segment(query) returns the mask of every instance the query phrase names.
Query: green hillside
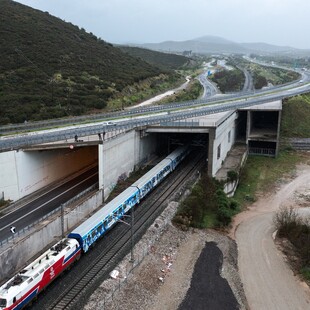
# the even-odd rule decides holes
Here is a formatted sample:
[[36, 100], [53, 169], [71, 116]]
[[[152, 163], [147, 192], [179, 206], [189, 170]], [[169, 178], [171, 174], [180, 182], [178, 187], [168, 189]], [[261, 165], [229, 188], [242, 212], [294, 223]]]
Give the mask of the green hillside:
[[310, 94], [303, 94], [305, 95], [300, 95], [292, 98], [286, 99], [283, 102], [282, 120], [281, 127], [281, 136], [285, 138], [310, 138], [310, 121], [309, 123], [310, 116]]
[[120, 49], [125, 52], [132, 56], [138, 57], [147, 62], [156, 66], [161, 67], [164, 69], [178, 69], [187, 64], [190, 62], [190, 59], [184, 56], [166, 53], [163, 53], [142, 48], [126, 46], [119, 46]]
[[108, 100], [121, 92], [124, 88], [147, 78], [165, 75], [165, 79], [177, 80], [177, 75], [171, 71], [163, 70], [135, 57], [131, 56], [83, 29], [63, 21], [48, 14], [9, 0], [0, 0], [0, 109], [0, 124], [12, 123], [83, 114], [100, 110], [107, 108]]

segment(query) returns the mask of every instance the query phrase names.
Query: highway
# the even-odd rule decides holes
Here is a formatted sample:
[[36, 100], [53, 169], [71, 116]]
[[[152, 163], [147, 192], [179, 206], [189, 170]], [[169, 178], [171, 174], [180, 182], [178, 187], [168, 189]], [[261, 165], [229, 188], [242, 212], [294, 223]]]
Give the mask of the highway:
[[[71, 126], [65, 127], [69, 120], [53, 120], [28, 124], [20, 124], [0, 127], [0, 152], [23, 148], [32, 145], [73, 139], [77, 134], [80, 138], [104, 132], [110, 132], [118, 130], [129, 130], [138, 127], [182, 120], [189, 118], [227, 111], [250, 106], [265, 103], [269, 101], [282, 99], [305, 93], [310, 92], [310, 72], [301, 72], [302, 76], [301, 80], [286, 84], [277, 86], [262, 90], [246, 91], [234, 94], [217, 97], [205, 97], [201, 99], [164, 105], [155, 105], [144, 107], [139, 107], [118, 112], [110, 113], [95, 116], [79, 117], [70, 120]], [[246, 89], [252, 88], [251, 79], [246, 73]], [[40, 130], [40, 128], [46, 128], [55, 126], [57, 124], [63, 124], [64, 127], [56, 128], [48, 130]], [[79, 121], [86, 120], [90, 121], [92, 118], [93, 122], [86, 124], [79, 124]], [[11, 130], [20, 132], [14, 135], [7, 135]], [[108, 122], [112, 120], [117, 124], [109, 127]], [[31, 130], [31, 133], [23, 132], [26, 130]], [[214, 91], [210, 90], [212, 96]]]
[[231, 97], [219, 98], [212, 100], [199, 100], [165, 106], [158, 106], [141, 109], [140, 112], [145, 114], [135, 117], [129, 113], [133, 112], [130, 111], [125, 119], [125, 111], [121, 119], [115, 120], [116, 126], [111, 126], [104, 122], [72, 126], [68, 128], [61, 128], [49, 130], [33, 132], [30, 134], [18, 134], [14, 136], [2, 136], [0, 139], [0, 151], [6, 151], [26, 147], [32, 145], [58, 141], [72, 139], [76, 136], [83, 137], [93, 135], [104, 132], [112, 132], [118, 130], [128, 130], [140, 127], [175, 121], [217, 113], [255, 105], [294, 96], [296, 95], [310, 92], [309, 74], [307, 74], [301, 83], [298, 82], [280, 87], [276, 87], [263, 91], [239, 94]]
[[10, 231], [10, 226], [16, 227], [16, 233], [60, 206], [63, 203], [74, 197], [87, 188], [98, 182], [98, 167], [96, 166], [84, 172], [76, 177], [57, 187], [44, 193], [40, 196], [35, 198], [23, 206], [5, 215], [0, 218], [0, 242], [6, 239], [12, 235]]

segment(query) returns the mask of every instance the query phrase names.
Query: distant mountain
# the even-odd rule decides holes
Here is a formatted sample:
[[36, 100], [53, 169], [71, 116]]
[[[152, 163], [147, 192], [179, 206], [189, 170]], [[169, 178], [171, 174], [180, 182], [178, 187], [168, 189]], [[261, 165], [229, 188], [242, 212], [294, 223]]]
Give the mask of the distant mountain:
[[209, 53], [246, 53], [248, 50], [239, 44], [218, 37], [210, 36], [206, 36], [200, 38], [184, 41], [167, 41], [160, 43], [149, 43], [137, 45], [136, 46], [155, 50], [160, 51], [165, 51], [181, 53], [185, 51], [191, 50], [194, 53], [204, 54]]
[[310, 50], [306, 50], [298, 49], [286, 46], [279, 46], [263, 43], [237, 43], [220, 37], [214, 36], [205, 36], [194, 39], [183, 41], [167, 41], [159, 43], [147, 43], [143, 44], [135, 45], [141, 47], [159, 51], [165, 51], [181, 53], [190, 50], [194, 53], [205, 54], [223, 54], [248, 54], [253, 53], [260, 54], [264, 54], [268, 55], [276, 53], [292, 55], [310, 55]]
[[241, 45], [245, 48], [253, 51], [253, 50], [258, 52], [277, 53], [293, 52], [297, 52], [299, 51], [298, 49], [287, 46], [278, 46], [265, 43], [243, 43], [239, 44]]

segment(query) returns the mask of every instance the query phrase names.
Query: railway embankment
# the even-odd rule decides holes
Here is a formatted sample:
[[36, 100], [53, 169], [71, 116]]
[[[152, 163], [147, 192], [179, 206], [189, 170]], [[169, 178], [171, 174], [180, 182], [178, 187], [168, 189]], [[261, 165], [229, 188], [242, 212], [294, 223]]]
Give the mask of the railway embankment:
[[63, 223], [63, 228], [65, 233], [77, 225], [86, 217], [102, 204], [102, 191], [97, 191], [83, 198], [82, 198], [78, 204], [64, 207], [63, 222], [61, 216], [60, 211], [56, 212], [48, 217], [44, 220], [23, 232], [20, 232], [19, 235], [11, 239], [0, 247], [0, 279], [3, 280], [7, 279], [19, 269], [26, 265], [28, 261], [41, 254], [52, 243], [54, 243], [61, 239], [61, 228]]
[[[215, 309], [239, 309], [237, 308], [223, 308], [223, 305], [237, 305], [241, 309], [248, 309], [241, 281], [238, 273], [237, 258], [238, 253], [236, 243], [224, 235], [213, 230], [204, 230], [190, 229], [186, 231], [177, 228], [170, 223], [178, 207], [178, 202], [171, 202], [164, 212], [160, 215], [135, 247], [134, 251], [136, 260], [133, 267], [129, 253], [116, 268], [119, 273], [115, 279], [111, 278], [105, 281], [101, 285], [93, 294], [84, 308], [85, 310], [102, 309], [148, 309], [152, 310], [161, 309], [177, 309], [181, 304], [190, 288], [193, 284], [192, 280], [195, 276], [208, 281], [208, 283], [217, 283], [215, 295], [212, 290], [207, 291], [205, 286], [193, 290], [188, 298], [200, 300], [200, 306], [205, 305], [206, 300], [199, 299], [203, 296], [208, 296], [210, 304]], [[201, 255], [206, 247], [211, 245], [216, 250], [208, 256]], [[211, 262], [217, 267], [217, 272], [208, 273]]]

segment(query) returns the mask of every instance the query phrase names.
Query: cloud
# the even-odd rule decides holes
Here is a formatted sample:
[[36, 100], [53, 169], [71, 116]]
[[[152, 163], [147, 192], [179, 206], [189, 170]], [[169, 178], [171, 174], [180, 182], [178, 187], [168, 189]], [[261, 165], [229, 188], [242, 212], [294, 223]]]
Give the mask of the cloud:
[[283, 45], [293, 45], [297, 47], [310, 47], [310, 39], [303, 35], [304, 31], [310, 28], [310, 21], [308, 17], [310, 9], [310, 0], [304, 0], [183, 0], [70, 0], [18, 0], [22, 3], [49, 12], [54, 15], [71, 22], [113, 43], [119, 43], [132, 41], [137, 42], [158, 42], [166, 40], [185, 40], [209, 34], [222, 36], [229, 39], [241, 42], [250, 41], [263, 41]]

